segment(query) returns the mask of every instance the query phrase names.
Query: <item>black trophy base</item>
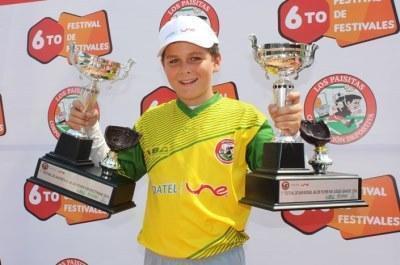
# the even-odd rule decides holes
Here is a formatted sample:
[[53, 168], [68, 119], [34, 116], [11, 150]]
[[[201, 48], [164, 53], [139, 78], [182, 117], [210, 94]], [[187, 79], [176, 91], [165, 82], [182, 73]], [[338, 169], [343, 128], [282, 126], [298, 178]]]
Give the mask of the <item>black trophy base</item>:
[[49, 155], [58, 160], [62, 160], [66, 162], [75, 166], [92, 166], [93, 164], [89, 158], [91, 150], [92, 142], [94, 142], [90, 139], [81, 138], [67, 134], [68, 133], [62, 133], [59, 138], [54, 152], [51, 152]]
[[282, 173], [275, 174], [269, 171], [261, 170], [250, 173], [246, 175], [246, 180], [245, 195], [239, 202], [256, 207], [272, 211], [313, 209], [324, 208], [336, 208], [359, 207], [368, 206], [366, 202], [361, 199], [362, 190], [361, 189], [361, 183], [362, 179], [356, 175], [329, 172], [325, 174], [314, 174], [312, 171], [304, 169], [297, 171], [292, 169]]
[[272, 142], [270, 143], [264, 143], [264, 154], [262, 168], [267, 169], [272, 172], [277, 172], [288, 169], [301, 170], [305, 168], [304, 151], [304, 143], [286, 143]]
[[101, 168], [92, 166], [77, 167], [62, 160], [55, 159], [52, 154], [48, 154], [39, 159], [37, 165], [34, 176], [27, 179], [28, 181], [76, 200], [104, 211], [110, 214], [113, 214], [135, 207], [135, 203], [132, 200], [135, 187], [135, 182], [129, 178], [115, 174], [114, 176], [106, 178], [101, 176]]

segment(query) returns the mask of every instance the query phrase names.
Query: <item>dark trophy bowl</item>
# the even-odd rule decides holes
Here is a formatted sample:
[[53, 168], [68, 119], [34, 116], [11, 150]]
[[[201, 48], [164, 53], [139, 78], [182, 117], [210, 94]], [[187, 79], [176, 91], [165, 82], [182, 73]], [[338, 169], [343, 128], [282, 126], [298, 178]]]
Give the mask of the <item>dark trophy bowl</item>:
[[118, 152], [132, 147], [138, 143], [139, 138], [139, 134], [130, 128], [117, 126], [107, 126], [105, 133], [105, 138], [106, 142], [110, 149], [105, 158], [101, 161], [100, 165], [102, 169], [102, 173], [101, 176], [106, 179], [110, 179], [117, 175], [121, 167], [118, 160]]
[[327, 125], [321, 120], [317, 122], [316, 121], [302, 120], [301, 123], [300, 130], [300, 134], [302, 138], [303, 139], [308, 143], [315, 146], [323, 146], [330, 141], [331, 137], [330, 131]]
[[116, 151], [117, 152], [132, 147], [138, 143], [139, 138], [139, 134], [133, 130], [129, 129], [131, 128], [116, 126], [108, 126], [105, 131], [105, 139], [107, 144], [110, 148], [112, 151]]

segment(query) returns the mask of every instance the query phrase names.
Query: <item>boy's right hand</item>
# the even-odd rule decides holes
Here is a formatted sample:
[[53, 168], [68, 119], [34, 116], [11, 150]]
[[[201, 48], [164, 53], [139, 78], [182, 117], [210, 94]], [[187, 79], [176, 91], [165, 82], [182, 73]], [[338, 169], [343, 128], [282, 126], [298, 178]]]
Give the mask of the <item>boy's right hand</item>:
[[99, 118], [99, 113], [97, 108], [95, 107], [91, 109], [85, 110], [85, 108], [82, 103], [78, 100], [74, 100], [76, 101], [73, 101], [69, 116], [66, 122], [68, 126], [69, 126], [73, 129], [78, 131], [82, 128], [90, 128], [94, 126], [98, 120]]

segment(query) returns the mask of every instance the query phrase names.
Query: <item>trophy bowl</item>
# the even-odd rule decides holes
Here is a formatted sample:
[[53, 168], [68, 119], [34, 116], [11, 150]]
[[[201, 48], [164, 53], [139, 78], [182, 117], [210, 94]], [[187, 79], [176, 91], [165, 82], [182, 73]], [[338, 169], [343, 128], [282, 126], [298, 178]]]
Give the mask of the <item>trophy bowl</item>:
[[[314, 44], [294, 43], [268, 43], [261, 45], [257, 45], [257, 38], [253, 33], [249, 37], [251, 42], [255, 61], [261, 66], [265, 73], [266, 78], [275, 77], [275, 80], [273, 84], [273, 101], [277, 106], [278, 108], [282, 108], [289, 104], [287, 101], [287, 94], [294, 89], [293, 79], [297, 79], [299, 72], [313, 64], [315, 55], [318, 45]], [[275, 142], [285, 142], [290, 143], [294, 142], [294, 138], [283, 134], [282, 132], [278, 130]]]
[[132, 147], [138, 143], [140, 136], [137, 132], [131, 129], [126, 127], [114, 126], [107, 126], [105, 133], [105, 138], [106, 142], [110, 149], [105, 158], [101, 161], [100, 165], [102, 169], [102, 173], [101, 176], [106, 179], [112, 178], [117, 172], [121, 168], [118, 159], [118, 152]]
[[253, 52], [255, 60], [265, 71], [267, 78], [271, 75], [273, 76], [288, 77], [294, 75], [294, 79], [297, 79], [299, 72], [305, 68], [311, 66], [314, 60], [315, 52], [319, 45], [314, 44], [292, 43], [267, 43], [260, 46], [257, 43], [257, 37], [253, 34], [248, 37], [252, 43]]
[[317, 122], [316, 121], [302, 120], [301, 123], [300, 130], [300, 134], [301, 136], [306, 142], [315, 146], [323, 146], [330, 141], [331, 137], [331, 134], [328, 126], [321, 120]]
[[105, 131], [105, 139], [107, 144], [110, 148], [112, 150], [117, 152], [131, 147], [137, 144], [139, 139], [139, 134], [130, 128], [117, 126], [108, 126]]
[[127, 75], [134, 62], [132, 59], [129, 59], [125, 65], [94, 55], [85, 52], [77, 49], [75, 43], [69, 43], [69, 59], [70, 63], [76, 67], [78, 71], [86, 76], [91, 79], [100, 80], [120, 80], [124, 79]]

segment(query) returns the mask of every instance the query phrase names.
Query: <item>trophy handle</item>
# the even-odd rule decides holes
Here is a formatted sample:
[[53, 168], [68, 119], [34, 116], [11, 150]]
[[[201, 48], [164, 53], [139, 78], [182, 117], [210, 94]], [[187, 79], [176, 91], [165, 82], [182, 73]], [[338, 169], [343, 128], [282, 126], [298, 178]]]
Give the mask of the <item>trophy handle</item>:
[[252, 47], [256, 52], [258, 48], [257, 42], [257, 38], [255, 34], [250, 34], [249, 36], [249, 40], [250, 40], [252, 44]]
[[[312, 65], [314, 61], [314, 59], [315, 53], [319, 46], [318, 45], [313, 43], [313, 44], [307, 46], [307, 51], [305, 51], [311, 55], [306, 57], [307, 60], [303, 63], [303, 65], [299, 70], [298, 72], [299, 72], [304, 69]], [[309, 47], [309, 51], [308, 49]], [[298, 75], [298, 73], [296, 74]]]
[[125, 79], [128, 75], [132, 67], [135, 62], [133, 59], [129, 59], [126, 64], [122, 65], [121, 66], [116, 77], [117, 78], [112, 79], [110, 83], [115, 83], [117, 81]]
[[70, 63], [76, 68], [77, 68], [80, 73], [80, 70], [78, 66], [77, 65], [78, 61], [77, 63], [76, 55], [77, 51], [75, 42], [71, 42], [68, 44], [69, 50], [69, 54], [68, 58]]
[[[68, 58], [69, 63], [72, 65], [77, 69], [80, 74], [80, 76], [81, 80], [83, 76], [89, 80], [91, 81], [92, 79], [88, 76], [82, 72], [81, 68], [79, 67], [79, 63], [80, 63], [77, 59], [79, 51], [76, 47], [76, 43], [71, 41], [68, 45], [69, 49]], [[87, 59], [86, 57], [85, 59]]]
[[[259, 48], [260, 48], [257, 44], [257, 38], [255, 34], [250, 34], [249, 37], [249, 41], [250, 39], [253, 50], [253, 55], [255, 60], [259, 63], [260, 63], [260, 60], [257, 54], [258, 54]], [[268, 78], [269, 80], [269, 77]]]

